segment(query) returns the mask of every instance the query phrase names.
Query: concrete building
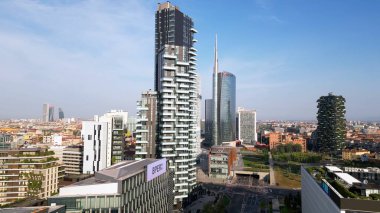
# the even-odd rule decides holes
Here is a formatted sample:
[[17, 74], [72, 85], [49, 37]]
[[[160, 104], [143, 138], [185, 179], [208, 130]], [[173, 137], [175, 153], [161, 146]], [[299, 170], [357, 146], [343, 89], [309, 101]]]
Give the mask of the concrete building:
[[5, 208], [1, 208], [1, 213], [65, 213], [65, 206], [60, 205], [58, 206], [42, 206], [24, 207]]
[[197, 76], [196, 81], [197, 79], [197, 84], [196, 93], [197, 99], [196, 106], [194, 107], [197, 111], [196, 112], [196, 145], [197, 153], [200, 154], [202, 153], [201, 144], [202, 140], [201, 135], [202, 128], [201, 127], [202, 120], [201, 111], [201, 104], [202, 100], [201, 91], [201, 80], [200, 76]]
[[128, 116], [127, 123], [127, 130], [132, 134], [134, 134], [136, 130], [136, 123], [137, 125], [136, 117], [130, 116]]
[[128, 116], [128, 112], [120, 110], [112, 110], [100, 117], [96, 116], [94, 120], [100, 122], [107, 122], [107, 146], [106, 148], [107, 152], [106, 156], [107, 160], [107, 167], [114, 164], [124, 160], [125, 155], [124, 154], [125, 148], [124, 144], [125, 134], [127, 130]]
[[239, 140], [243, 143], [250, 144], [255, 144], [256, 141], [257, 143], [256, 121], [256, 111], [254, 110], [247, 110], [242, 108], [238, 108], [237, 123], [237, 128], [238, 128], [237, 132], [237, 136]]
[[232, 168], [233, 165], [236, 160], [236, 149], [235, 147], [223, 146], [214, 146], [210, 148], [209, 157], [209, 177], [224, 179], [226, 179], [230, 176], [232, 176], [231, 172]]
[[342, 152], [342, 159], [345, 160], [355, 160], [360, 159], [361, 156], [365, 154], [369, 155], [370, 153], [370, 151], [363, 149], [344, 149]]
[[58, 191], [58, 180], [60, 177], [60, 172], [58, 163], [58, 159], [54, 158], [52, 153], [48, 152], [46, 149], [36, 148], [20, 148], [22, 149], [0, 150], [0, 205], [8, 204], [27, 197], [33, 197], [45, 199]]
[[197, 130], [199, 124], [197, 120], [199, 111], [198, 106], [199, 97], [198, 84], [198, 75], [196, 69], [196, 61], [197, 51], [194, 47], [195, 42], [194, 35], [197, 31], [193, 28], [194, 24], [191, 18], [180, 11], [179, 8], [168, 2], [160, 4], [156, 12], [155, 63], [155, 89], [158, 99], [157, 122], [157, 156], [160, 158], [167, 158], [169, 162], [169, 168], [174, 171], [174, 178], [175, 186], [174, 191], [176, 204], [180, 204], [188, 195], [195, 186], [196, 182], [196, 160], [198, 143], [197, 138]]
[[138, 113], [137, 117], [136, 134], [136, 159], [153, 158], [157, 158], [156, 151], [156, 142], [157, 108], [157, 93], [150, 90], [146, 92], [143, 92], [141, 96], [141, 100], [137, 102], [137, 107]]
[[362, 181], [366, 181], [368, 183], [376, 183], [380, 185], [380, 168], [376, 167], [359, 168], [355, 167], [343, 167], [343, 171], [358, 179]]
[[48, 198], [49, 205], [66, 205], [66, 212], [132, 212], [171, 212], [173, 205], [173, 178], [168, 168], [166, 159], [144, 159], [137, 161], [123, 161], [105, 169], [95, 173], [94, 177], [78, 182], [60, 189], [59, 195]]
[[269, 133], [269, 148], [270, 150], [274, 149], [281, 144], [284, 145], [292, 143], [293, 144], [298, 144], [301, 146], [301, 150], [302, 152], [306, 152], [306, 139], [302, 138], [293, 138], [293, 136], [291, 135], [281, 133], [273, 132], [271, 133]]
[[[380, 201], [348, 197], [349, 193], [344, 193], [341, 191], [349, 191], [339, 182], [349, 183], [349, 185], [354, 186], [357, 184], [357, 180], [348, 174], [343, 172], [339, 168], [335, 171], [327, 169], [309, 167], [307, 168], [301, 167], [302, 185], [301, 190], [302, 208], [302, 212], [313, 213], [318, 213], [322, 212], [335, 213], [368, 212], [379, 212], [380, 208]], [[334, 187], [334, 185], [339, 185], [339, 187]], [[337, 178], [337, 180], [333, 179]]]
[[345, 98], [342, 96], [337, 96], [330, 93], [326, 96], [322, 96], [317, 100], [318, 104], [318, 112], [317, 114], [318, 126], [316, 130], [316, 134], [317, 138], [315, 146], [315, 150], [319, 152], [330, 154], [333, 156], [339, 155], [341, 154], [343, 145], [346, 137], [346, 122], [345, 115], [346, 111], [345, 106]]
[[56, 146], [52, 145], [54, 146], [49, 146], [48, 150], [51, 151], [55, 152], [54, 153], [53, 157], [54, 156], [56, 158], [57, 158], [59, 164], [63, 164], [63, 151], [65, 147], [66, 146]]
[[82, 123], [82, 129], [81, 134], [84, 145], [83, 158], [83, 173], [88, 174], [93, 174], [98, 171], [107, 167], [107, 157], [108, 151], [107, 153], [108, 135], [108, 122], [84, 121]]
[[63, 165], [65, 173], [65, 175], [79, 175], [83, 173], [83, 146], [68, 146], [70, 147], [66, 147], [63, 151]]
[[0, 134], [0, 150], [9, 149], [11, 148], [12, 139], [11, 135], [7, 134]]

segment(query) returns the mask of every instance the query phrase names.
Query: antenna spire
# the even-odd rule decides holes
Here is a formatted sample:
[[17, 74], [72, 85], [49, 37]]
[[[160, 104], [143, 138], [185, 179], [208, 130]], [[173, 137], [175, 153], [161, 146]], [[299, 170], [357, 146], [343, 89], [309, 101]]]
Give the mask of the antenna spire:
[[215, 36], [215, 48], [214, 52], [215, 50], [214, 57], [214, 73], [218, 73], [218, 57], [217, 42], [217, 33]]

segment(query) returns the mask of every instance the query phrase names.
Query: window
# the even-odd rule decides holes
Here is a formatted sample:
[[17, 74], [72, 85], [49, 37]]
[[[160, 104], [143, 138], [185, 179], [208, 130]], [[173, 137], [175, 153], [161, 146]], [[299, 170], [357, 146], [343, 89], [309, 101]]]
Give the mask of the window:
[[92, 140], [92, 135], [88, 135], [88, 140]]

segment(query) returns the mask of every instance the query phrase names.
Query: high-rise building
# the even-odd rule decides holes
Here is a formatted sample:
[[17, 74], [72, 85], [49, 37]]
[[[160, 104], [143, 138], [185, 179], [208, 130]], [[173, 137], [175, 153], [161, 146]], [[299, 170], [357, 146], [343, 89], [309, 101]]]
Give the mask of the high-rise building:
[[105, 168], [110, 165], [107, 165], [107, 147], [109, 142], [108, 139], [108, 122], [86, 121], [82, 121], [82, 130], [81, 132], [84, 145], [83, 156], [83, 173], [88, 174], [94, 174], [95, 172]]
[[169, 2], [159, 4], [156, 14], [155, 61], [155, 88], [158, 97], [157, 136], [157, 156], [160, 158], [167, 158], [169, 162], [169, 168], [174, 171], [174, 180], [175, 186], [173, 192], [175, 196], [175, 204], [181, 203], [195, 186], [196, 182], [196, 175], [197, 135], [197, 118], [199, 111], [197, 102], [199, 101], [198, 86], [196, 67], [196, 55], [197, 50], [193, 46], [196, 41], [193, 34], [197, 32], [193, 26], [193, 22], [191, 18], [180, 11], [178, 7], [174, 6]]
[[49, 108], [49, 122], [53, 122], [54, 120], [54, 106], [50, 105]]
[[202, 132], [201, 125], [202, 121], [201, 110], [202, 99], [201, 90], [201, 81], [200, 76], [197, 76], [197, 99], [196, 106], [195, 108], [197, 109], [196, 116], [196, 124], [197, 122], [196, 129], [196, 138], [197, 150], [198, 154], [201, 154], [202, 150], [201, 149], [201, 144], [202, 140], [201, 135], [201, 130]]
[[220, 144], [219, 139], [219, 125], [218, 120], [219, 122], [218, 115], [218, 103], [217, 105], [218, 99], [218, 59], [217, 40], [217, 35], [215, 38], [214, 61], [213, 74], [213, 76], [212, 101], [213, 101], [212, 105], [213, 107], [212, 114], [213, 112], [212, 119], [212, 138], [211, 145], [215, 145]]
[[144, 159], [136, 161], [124, 161], [95, 173], [94, 177], [60, 188], [59, 194], [48, 199], [48, 205], [66, 205], [66, 212], [105, 212], [120, 213], [149, 212], [172, 212], [173, 204], [173, 181], [172, 174], [168, 168], [166, 159]]
[[213, 100], [211, 99], [206, 99], [205, 102], [205, 131], [205, 140], [207, 144], [211, 146], [216, 145], [211, 143], [214, 141], [212, 139], [213, 131], [212, 133], [213, 127]]
[[132, 116], [128, 116], [127, 125], [127, 130], [130, 134], [134, 134], [136, 130], [136, 117]]
[[125, 158], [125, 134], [127, 131], [128, 116], [128, 112], [120, 110], [112, 110], [101, 116], [95, 116], [95, 121], [104, 122], [108, 123], [107, 140], [107, 167], [124, 160]]
[[60, 120], [63, 119], [64, 119], [64, 113], [62, 109], [63, 108], [58, 108], [58, 112], [59, 114], [58, 115]]
[[328, 96], [321, 96], [318, 100], [318, 111], [317, 115], [318, 125], [316, 132], [317, 136], [317, 143], [315, 147], [317, 151], [325, 153], [336, 154], [341, 152], [342, 147], [345, 140], [346, 130], [346, 125], [345, 112], [346, 114], [345, 105], [345, 101], [344, 97], [340, 96], [336, 96], [329, 92]]
[[137, 102], [137, 107], [138, 113], [136, 129], [136, 159], [151, 158], [156, 158], [156, 141], [157, 109], [157, 93], [150, 90], [146, 92], [143, 92], [141, 96], [141, 100]]
[[220, 145], [224, 142], [232, 141], [236, 140], [236, 80], [235, 76], [231, 73], [224, 71], [219, 73], [218, 61], [217, 38], [216, 37], [215, 45], [215, 49], [213, 77], [213, 117], [212, 140], [212, 145]]
[[43, 116], [42, 121], [45, 122], [50, 122], [54, 121], [54, 106], [51, 105], [46, 103], [47, 104], [43, 104]]
[[218, 115], [217, 119], [218, 129], [218, 146], [223, 142], [233, 141], [236, 140], [236, 80], [235, 76], [231, 73], [224, 71], [218, 73], [218, 94], [217, 105]]
[[237, 135], [239, 140], [243, 143], [249, 144], [253, 144], [257, 141], [256, 122], [256, 110], [249, 110], [241, 108], [238, 108], [237, 123]]

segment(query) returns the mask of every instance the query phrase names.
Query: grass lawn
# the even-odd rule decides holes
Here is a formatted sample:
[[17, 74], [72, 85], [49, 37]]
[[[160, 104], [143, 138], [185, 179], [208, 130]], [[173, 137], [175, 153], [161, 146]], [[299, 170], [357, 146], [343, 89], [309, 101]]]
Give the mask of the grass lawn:
[[294, 188], [300, 188], [301, 186], [301, 176], [298, 174], [292, 173], [282, 169], [278, 167], [275, 167], [274, 172], [276, 183], [276, 185], [285, 187]]
[[260, 162], [256, 162], [255, 159], [250, 158], [246, 157], [243, 157], [244, 166], [249, 168], [248, 170], [252, 171], [263, 172], [269, 172], [269, 166], [264, 164]]

